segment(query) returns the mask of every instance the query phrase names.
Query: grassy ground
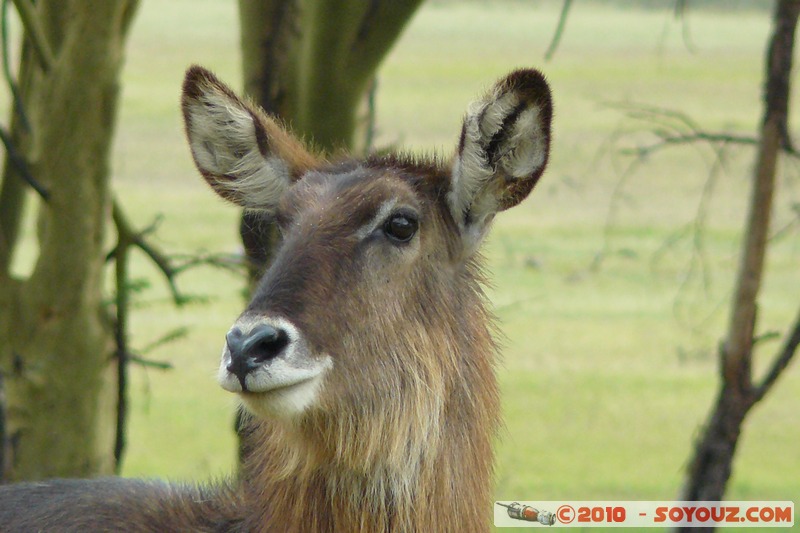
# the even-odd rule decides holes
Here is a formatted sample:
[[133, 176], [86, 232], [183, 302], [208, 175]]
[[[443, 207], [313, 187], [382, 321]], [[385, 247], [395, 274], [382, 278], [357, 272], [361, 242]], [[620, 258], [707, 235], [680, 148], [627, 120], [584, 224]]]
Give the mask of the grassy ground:
[[[637, 103], [676, 108], [691, 115], [702, 127], [751, 134], [758, 120], [762, 58], [770, 23], [765, 14], [692, 12], [689, 24], [693, 53], [682, 43], [681, 26], [669, 12], [620, 10], [576, 4], [555, 60], [545, 65], [541, 59], [558, 17], [557, 3], [431, 3], [420, 12], [381, 71], [378, 107], [379, 144], [448, 152], [454, 145], [465, 104], [496, 78], [518, 65], [540, 66], [548, 75], [556, 97], [555, 137], [551, 168], [529, 201], [500, 217], [486, 250], [495, 279], [491, 294], [507, 340], [500, 380], [503, 388], [506, 429], [498, 446], [497, 499], [536, 500], [673, 499], [678, 493], [689, 451], [716, 391], [716, 345], [724, 331], [753, 153], [733, 150], [708, 202], [701, 201], [713, 158], [708, 148], [672, 149], [655, 155], [621, 184], [620, 175], [630, 161], [610, 150], [618, 132], [629, 133], [619, 143], [653, 140], [608, 103]], [[182, 71], [192, 62], [203, 63], [238, 87], [237, 21], [234, 2], [176, 0], [144, 3], [133, 33], [124, 79], [124, 103], [115, 150], [115, 188], [134, 221], [143, 226], [159, 214], [165, 215], [158, 244], [171, 251], [237, 251], [236, 210], [220, 202], [195, 175], [183, 140], [177, 105]], [[209, 303], [174, 311], [151, 267], [138, 260], [137, 273], [153, 285], [141, 295], [133, 326], [134, 344], [141, 347], [173, 327], [190, 327], [190, 336], [147, 355], [176, 365], [172, 372], [134, 370], [133, 409], [125, 475], [201, 480], [229, 473], [234, 463], [231, 414], [234, 399], [217, 387], [213, 378], [225, 331], [241, 309], [239, 278], [207, 269], [189, 274], [180, 281], [186, 292], [208, 296]], [[800, 500], [799, 420], [800, 376], [796, 364], [746, 423], [728, 496], [732, 499]], [[772, 243], [758, 331], [786, 330], [800, 300], [800, 240], [795, 226]], [[775, 230], [797, 220], [791, 209], [800, 196], [797, 166], [789, 163], [781, 175]], [[761, 371], [780, 343], [772, 341], [758, 349], [756, 371]], [[696, 233], [691, 225], [699, 213], [705, 217], [704, 232]]]

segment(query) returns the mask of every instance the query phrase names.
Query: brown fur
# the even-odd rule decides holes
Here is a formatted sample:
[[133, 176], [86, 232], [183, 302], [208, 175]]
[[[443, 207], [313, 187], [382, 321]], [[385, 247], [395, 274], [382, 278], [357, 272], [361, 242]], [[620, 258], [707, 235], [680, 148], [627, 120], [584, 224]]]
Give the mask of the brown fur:
[[[62, 481], [0, 489], [0, 522], [10, 531], [25, 531], [66, 523], [69, 530], [308, 532], [320, 531], [407, 532], [487, 531], [490, 527], [493, 458], [492, 445], [499, 425], [500, 408], [495, 371], [497, 352], [483, 286], [480, 255], [475, 251], [495, 212], [515, 205], [531, 191], [546, 165], [552, 111], [548, 87], [537, 71], [518, 71], [503, 79], [466, 120], [471, 122], [468, 140], [463, 133], [453, 164], [396, 155], [329, 164], [313, 157], [275, 121], [241, 99], [206, 70], [194, 66], [186, 75], [183, 104], [190, 144], [200, 172], [217, 192], [232, 201], [265, 210], [280, 226], [284, 240], [238, 324], [266, 321], [291, 324], [300, 340], [292, 356], [311, 368], [320, 361], [330, 361], [310, 402], [297, 412], [272, 413], [273, 391], [252, 392], [240, 376], [241, 398], [252, 411], [242, 476], [238, 483], [202, 489], [131, 480]], [[390, 239], [385, 223], [400, 212], [418, 220], [417, 232], [405, 243]], [[235, 164], [238, 154], [248, 154], [244, 170]], [[270, 359], [258, 364], [277, 372]], [[232, 357], [230, 340], [223, 356]], [[282, 350], [274, 359], [289, 358]]]

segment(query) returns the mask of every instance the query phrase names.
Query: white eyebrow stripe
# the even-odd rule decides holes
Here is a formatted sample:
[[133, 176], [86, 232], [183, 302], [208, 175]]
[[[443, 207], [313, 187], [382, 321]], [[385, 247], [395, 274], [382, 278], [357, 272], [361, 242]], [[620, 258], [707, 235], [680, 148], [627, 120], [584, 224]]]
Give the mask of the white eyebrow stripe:
[[355, 235], [359, 241], [364, 239], [373, 233], [384, 221], [397, 204], [397, 198], [393, 198], [386, 201], [381, 205], [376, 214], [371, 220], [356, 231]]

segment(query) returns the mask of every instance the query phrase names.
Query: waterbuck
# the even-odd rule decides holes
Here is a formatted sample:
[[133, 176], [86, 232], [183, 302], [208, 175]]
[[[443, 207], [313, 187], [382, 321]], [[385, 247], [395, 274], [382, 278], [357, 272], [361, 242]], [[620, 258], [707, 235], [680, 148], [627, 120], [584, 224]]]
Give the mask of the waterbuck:
[[252, 416], [246, 461], [239, 480], [216, 486], [198, 487], [125, 479], [59, 480], [0, 488], [0, 528], [4, 531], [342, 531], [409, 532], [488, 531], [492, 512], [492, 445], [500, 416], [491, 316], [481, 286], [483, 279], [479, 247], [496, 213], [518, 204], [532, 191], [548, 160], [552, 109], [549, 89], [542, 75], [534, 70], [513, 71], [467, 110], [454, 158], [448, 161], [401, 155], [327, 161], [314, 155], [276, 120], [238, 96], [207, 70], [193, 66], [186, 75], [181, 102], [192, 156], [201, 174], [221, 197], [276, 221], [283, 240], [249, 305], [228, 331], [217, 380], [224, 389], [238, 394]]

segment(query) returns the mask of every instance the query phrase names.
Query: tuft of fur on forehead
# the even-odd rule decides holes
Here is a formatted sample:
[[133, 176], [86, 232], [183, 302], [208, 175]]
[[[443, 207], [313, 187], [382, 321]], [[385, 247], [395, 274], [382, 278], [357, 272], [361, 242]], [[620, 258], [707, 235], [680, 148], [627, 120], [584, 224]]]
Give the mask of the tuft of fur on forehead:
[[438, 154], [426, 154], [420, 155], [408, 152], [399, 152], [397, 153], [378, 155], [372, 155], [367, 158], [364, 165], [368, 168], [383, 168], [399, 170], [411, 174], [415, 174], [432, 178], [445, 179], [449, 174], [449, 170], [441, 159]]
[[445, 162], [441, 160], [438, 154], [420, 155], [404, 152], [394, 154], [369, 156], [364, 163], [366, 169], [383, 169], [396, 171], [418, 191], [431, 197], [431, 199], [444, 200], [451, 186], [450, 170]]

